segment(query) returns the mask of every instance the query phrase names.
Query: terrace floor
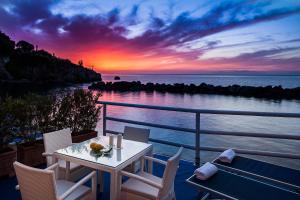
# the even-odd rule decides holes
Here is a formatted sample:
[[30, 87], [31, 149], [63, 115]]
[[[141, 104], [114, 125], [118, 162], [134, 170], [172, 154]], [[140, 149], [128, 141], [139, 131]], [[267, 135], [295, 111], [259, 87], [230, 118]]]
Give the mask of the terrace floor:
[[[200, 195], [195, 188], [187, 183], [186, 179], [192, 175], [195, 169], [193, 163], [186, 161], [181, 161], [179, 169], [178, 169], [175, 181], [175, 186], [176, 198], [177, 200], [198, 199]], [[1, 200], [14, 200], [21, 199], [20, 192], [15, 190], [15, 186], [17, 183], [16, 176], [11, 178], [4, 178], [0, 179], [0, 190]], [[105, 173], [104, 178], [104, 192], [101, 194], [99, 194], [101, 197], [97, 199], [108, 200], [109, 198], [109, 189], [110, 185], [109, 183], [110, 177], [109, 179], [109, 174]], [[161, 177], [163, 173], [164, 167], [155, 163], [153, 165], [153, 170], [154, 174]], [[165, 160], [168, 158], [164, 156], [156, 155], [155, 157]], [[42, 168], [46, 166], [41, 166]]]

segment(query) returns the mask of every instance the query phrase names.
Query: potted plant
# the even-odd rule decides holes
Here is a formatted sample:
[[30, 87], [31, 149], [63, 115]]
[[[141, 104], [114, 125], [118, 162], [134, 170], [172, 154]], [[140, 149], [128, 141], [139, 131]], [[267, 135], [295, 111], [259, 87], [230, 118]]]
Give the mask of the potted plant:
[[12, 120], [10, 115], [7, 110], [7, 101], [1, 101], [0, 99], [0, 158], [1, 162], [0, 169], [0, 177], [8, 175], [13, 177], [14, 173], [13, 163], [17, 158], [17, 154], [16, 150], [10, 147], [9, 148], [9, 143], [13, 141], [14, 137], [12, 129]]
[[70, 93], [66, 94], [60, 101], [59, 109], [56, 121], [57, 127], [62, 128], [71, 128], [72, 132], [72, 141], [75, 143], [81, 142], [92, 138], [97, 137], [97, 133], [95, 130], [96, 125], [100, 118], [101, 105], [96, 104], [100, 96], [100, 92], [95, 94], [93, 92], [80, 89], [78, 89]]
[[12, 99], [11, 104], [10, 110], [15, 119], [14, 120], [14, 125], [16, 128], [16, 134], [19, 140], [17, 147], [17, 157], [18, 161], [27, 165], [32, 166], [37, 166], [41, 164], [45, 163], [45, 158], [41, 155], [44, 151], [44, 146], [42, 138], [42, 133], [47, 131], [47, 130], [51, 125], [50, 120], [52, 112], [52, 108], [53, 102], [51, 98], [47, 96], [41, 96], [32, 94], [28, 94], [24, 98]]

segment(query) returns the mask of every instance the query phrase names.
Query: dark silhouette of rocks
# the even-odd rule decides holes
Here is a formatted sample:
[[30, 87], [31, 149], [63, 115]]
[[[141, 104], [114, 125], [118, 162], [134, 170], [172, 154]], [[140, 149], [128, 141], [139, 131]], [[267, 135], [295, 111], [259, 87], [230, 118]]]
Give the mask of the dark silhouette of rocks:
[[82, 61], [78, 64], [74, 64], [69, 60], [56, 57], [54, 54], [51, 54], [44, 50], [38, 50], [38, 48], [34, 49], [34, 45], [22, 40], [16, 43], [6, 35], [0, 31], [0, 82], [11, 82], [12, 85], [16, 85], [19, 81], [21, 85], [25, 81], [39, 84], [44, 83], [50, 84], [52, 81], [54, 84], [61, 83], [81, 83], [97, 81], [101, 81], [101, 74], [98, 73], [90, 69], [84, 67]]
[[300, 87], [292, 88], [283, 88], [280, 86], [267, 86], [263, 87], [245, 86], [236, 85], [224, 86], [216, 86], [204, 83], [198, 85], [192, 84], [181, 84], [177, 83], [173, 84], [169, 84], [149, 83], [143, 84], [139, 81], [128, 82], [124, 81], [116, 82], [106, 82], [108, 83], [102, 81], [91, 84], [88, 88], [92, 90], [115, 91], [125, 92], [132, 91], [146, 91], [151, 92], [155, 91], [160, 92], [179, 93], [181, 94], [185, 93], [190, 94], [215, 94], [237, 96], [250, 97], [272, 99], [300, 99]]
[[118, 76], [115, 76], [114, 79], [115, 80], [119, 80], [122, 79]]

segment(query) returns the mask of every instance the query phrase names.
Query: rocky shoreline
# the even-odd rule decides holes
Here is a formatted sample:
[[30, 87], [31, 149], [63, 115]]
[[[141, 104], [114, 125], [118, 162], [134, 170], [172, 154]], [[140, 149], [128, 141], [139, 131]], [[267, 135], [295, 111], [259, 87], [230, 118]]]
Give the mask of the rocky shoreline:
[[300, 100], [300, 87], [292, 88], [283, 88], [280, 86], [267, 86], [263, 87], [247, 86], [234, 85], [226, 86], [216, 86], [204, 83], [198, 85], [192, 84], [178, 84], [180, 83], [170, 84], [148, 83], [144, 84], [139, 81], [127, 82], [128, 81], [110, 82], [106, 82], [101, 81], [92, 84], [88, 88], [92, 90], [109, 91], [113, 91], [126, 92], [130, 91], [163, 92], [185, 94], [212, 94], [225, 95], [246, 97], [250, 97], [270, 99], [295, 99]]

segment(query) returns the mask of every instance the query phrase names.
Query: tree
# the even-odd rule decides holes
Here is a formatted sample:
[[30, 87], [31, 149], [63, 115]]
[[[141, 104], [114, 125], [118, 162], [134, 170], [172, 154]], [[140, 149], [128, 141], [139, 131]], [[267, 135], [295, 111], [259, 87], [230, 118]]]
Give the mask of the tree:
[[31, 44], [23, 40], [22, 40], [20, 41], [16, 44], [16, 46], [17, 48], [22, 50], [24, 52], [32, 52], [34, 49], [34, 45]]
[[15, 46], [15, 42], [10, 39], [9, 36], [8, 36], [0, 31], [0, 56], [5, 55], [3, 56], [7, 56], [11, 54], [14, 50]]
[[50, 58], [52, 58], [52, 54], [51, 54], [48, 52], [42, 49], [43, 50], [38, 50], [36, 51], [38, 55], [44, 56]]
[[79, 60], [78, 63], [78, 65], [83, 66], [83, 60]]
[[57, 129], [60, 129], [68, 127], [75, 133], [88, 130], [94, 130], [100, 118], [101, 106], [97, 105], [98, 100], [101, 95], [99, 92], [95, 94], [90, 91], [86, 91], [82, 89], [78, 89], [71, 93], [66, 93], [57, 105], [57, 112], [55, 122]]

